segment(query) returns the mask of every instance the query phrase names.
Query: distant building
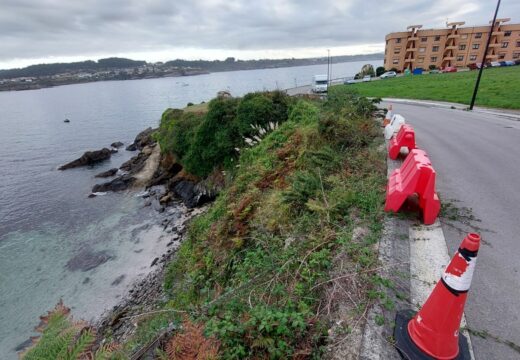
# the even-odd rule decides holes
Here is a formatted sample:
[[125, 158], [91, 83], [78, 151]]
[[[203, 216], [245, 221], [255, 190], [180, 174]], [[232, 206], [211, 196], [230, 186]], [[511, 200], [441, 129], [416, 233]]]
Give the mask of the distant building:
[[[434, 65], [438, 68], [445, 67], [465, 67], [470, 64], [481, 63], [491, 26], [462, 27], [466, 22], [454, 22], [446, 24], [448, 28], [440, 29], [422, 29], [422, 25], [409, 25], [406, 32], [394, 32], [385, 36], [386, 41], [384, 67], [388, 69], [395, 68], [399, 70], [421, 68], [428, 69], [430, 65]], [[515, 60], [520, 59], [520, 24], [503, 24], [511, 20], [507, 19], [497, 19], [492, 30], [490, 45], [486, 58], [486, 62]]]

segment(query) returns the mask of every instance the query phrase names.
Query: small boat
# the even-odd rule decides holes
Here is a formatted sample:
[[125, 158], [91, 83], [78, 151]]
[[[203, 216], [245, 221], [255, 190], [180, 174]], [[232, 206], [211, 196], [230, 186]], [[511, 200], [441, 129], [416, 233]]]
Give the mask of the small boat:
[[66, 123], [70, 123], [70, 120], [67, 118], [62, 122]]

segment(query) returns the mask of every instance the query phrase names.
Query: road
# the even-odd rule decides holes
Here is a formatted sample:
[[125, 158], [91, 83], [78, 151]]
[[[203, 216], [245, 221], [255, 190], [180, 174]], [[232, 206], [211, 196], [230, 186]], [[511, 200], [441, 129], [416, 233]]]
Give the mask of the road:
[[445, 219], [441, 223], [450, 253], [454, 253], [466, 232], [475, 231], [481, 234], [483, 241], [478, 256], [478, 262], [465, 310], [469, 327], [474, 330], [488, 332], [491, 336], [471, 336], [477, 360], [499, 359], [503, 360], [520, 359], [520, 352], [504, 342], [510, 341], [520, 346], [520, 121], [495, 115], [427, 106], [393, 103], [394, 113], [399, 113], [415, 128], [417, 145], [428, 153], [437, 174], [436, 188], [444, 205], [452, 204], [454, 220]]

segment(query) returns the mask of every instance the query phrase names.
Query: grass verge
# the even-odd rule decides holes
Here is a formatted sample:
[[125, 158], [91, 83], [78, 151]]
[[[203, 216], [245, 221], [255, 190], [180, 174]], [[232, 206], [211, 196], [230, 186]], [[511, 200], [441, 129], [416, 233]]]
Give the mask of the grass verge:
[[[362, 95], [372, 97], [386, 97], [444, 101], [465, 104], [470, 103], [477, 76], [478, 71], [468, 71], [455, 73], [418, 75], [414, 76], [406, 76], [390, 79], [333, 87], [341, 91], [348, 87], [354, 88]], [[475, 105], [495, 108], [520, 109], [520, 99], [517, 94], [520, 81], [520, 65], [511, 67], [489, 68], [484, 70]]]

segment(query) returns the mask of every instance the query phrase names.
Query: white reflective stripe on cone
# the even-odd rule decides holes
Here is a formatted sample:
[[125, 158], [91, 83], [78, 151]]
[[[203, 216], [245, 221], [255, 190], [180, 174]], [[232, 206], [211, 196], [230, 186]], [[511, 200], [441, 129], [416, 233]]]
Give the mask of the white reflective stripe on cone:
[[456, 291], [469, 291], [471, 283], [476, 264], [477, 257], [471, 257], [469, 262], [457, 251], [456, 256], [460, 258], [458, 259], [453, 258], [451, 262], [463, 260], [467, 265], [466, 269], [461, 275], [449, 273], [448, 271], [450, 267], [451, 263], [448, 266], [442, 277], [445, 283], [452, 289]]

